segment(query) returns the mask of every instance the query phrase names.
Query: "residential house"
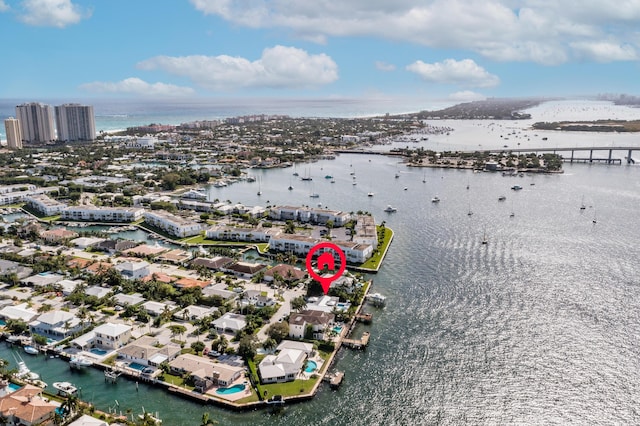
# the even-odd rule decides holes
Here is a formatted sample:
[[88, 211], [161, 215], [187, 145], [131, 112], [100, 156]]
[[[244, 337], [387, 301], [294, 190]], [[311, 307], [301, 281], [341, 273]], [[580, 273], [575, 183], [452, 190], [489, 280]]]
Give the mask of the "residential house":
[[142, 365], [149, 366], [147, 365], [158, 367], [162, 362], [174, 360], [180, 354], [181, 350], [180, 345], [169, 344], [159, 347], [157, 338], [150, 336], [144, 336], [131, 343], [117, 350], [120, 357], [130, 362], [135, 362]]
[[261, 383], [265, 384], [270, 383], [278, 383], [291, 381], [295, 380], [304, 367], [307, 355], [304, 351], [296, 349], [283, 349], [276, 355], [267, 355], [260, 363], [258, 367]]
[[154, 316], [159, 316], [164, 312], [173, 310], [175, 306], [173, 303], [165, 303], [154, 301], [146, 301], [141, 306], [149, 315]]
[[251, 279], [255, 274], [265, 269], [266, 269], [266, 265], [258, 263], [240, 262], [235, 262], [220, 269], [225, 272], [231, 273], [239, 277], [247, 279]]
[[313, 331], [313, 339], [326, 340], [326, 331], [333, 323], [335, 319], [335, 315], [334, 314], [321, 311], [316, 311], [306, 310], [299, 313], [292, 313], [289, 318], [289, 337], [294, 338], [301, 339], [305, 337], [307, 326], [311, 327]]
[[211, 315], [218, 310], [216, 307], [200, 306], [194, 305], [190, 305], [186, 307], [173, 314], [173, 318], [179, 321], [189, 321], [200, 320], [209, 315]]
[[275, 277], [280, 277], [281, 280], [286, 283], [292, 283], [300, 280], [306, 277], [307, 273], [299, 268], [286, 264], [280, 264], [268, 269], [264, 273], [264, 281], [269, 282], [273, 282]]
[[215, 386], [227, 387], [243, 376], [245, 369], [242, 367], [233, 366], [217, 362], [192, 354], [182, 354], [169, 363], [170, 368], [172, 373], [178, 375], [189, 373], [194, 380], [195, 387], [198, 392], [205, 393], [210, 389]]
[[125, 261], [115, 265], [115, 269], [124, 277], [131, 280], [138, 279], [142, 278], [150, 274], [150, 264], [145, 261], [134, 262], [130, 261]]
[[21, 284], [29, 286], [38, 287], [45, 287], [49, 285], [53, 285], [58, 282], [65, 278], [62, 275], [54, 273], [48, 272], [44, 272], [30, 276], [21, 280]]
[[43, 390], [42, 388], [30, 385], [25, 385], [15, 391], [0, 397], [0, 414], [3, 418], [4, 424], [11, 425], [22, 425], [26, 426], [37, 425], [52, 425], [57, 406], [45, 399], [42, 394]]
[[202, 291], [202, 294], [207, 297], [218, 296], [226, 300], [229, 300], [237, 297], [237, 293], [233, 291], [227, 290], [227, 285], [223, 283], [219, 283], [205, 287]]
[[119, 293], [113, 296], [117, 306], [123, 307], [137, 305], [143, 303], [146, 299], [137, 293], [133, 294], [127, 294]]
[[66, 228], [56, 228], [56, 229], [40, 231], [39, 236], [44, 239], [48, 243], [60, 243], [66, 240], [70, 240], [75, 238], [79, 235], [77, 232], [65, 229]]
[[116, 350], [126, 345], [131, 339], [131, 326], [124, 324], [110, 323], [108, 322], [94, 328], [95, 338], [93, 343], [97, 346], [101, 348]]
[[38, 316], [38, 312], [28, 307], [27, 303], [22, 303], [17, 305], [11, 305], [3, 307], [0, 311], [0, 317], [4, 320], [18, 320], [23, 321], [28, 323]]
[[191, 261], [192, 267], [199, 267], [199, 266], [214, 270], [219, 270], [224, 267], [234, 262], [234, 260], [229, 257], [217, 256], [213, 258], [207, 258], [199, 257]]
[[236, 314], [228, 312], [222, 316], [211, 323], [216, 329], [217, 333], [225, 333], [225, 332], [234, 334], [239, 331], [243, 329], [246, 325], [245, 315]]
[[267, 292], [263, 292], [256, 290], [245, 290], [243, 302], [259, 307], [273, 306], [276, 302], [274, 298], [269, 296]]

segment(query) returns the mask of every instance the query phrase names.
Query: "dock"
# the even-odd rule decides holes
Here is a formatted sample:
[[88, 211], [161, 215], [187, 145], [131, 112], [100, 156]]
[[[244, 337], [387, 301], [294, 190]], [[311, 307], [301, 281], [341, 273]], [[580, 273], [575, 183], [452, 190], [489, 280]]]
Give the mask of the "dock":
[[355, 316], [355, 320], [366, 324], [370, 324], [371, 323], [373, 319], [373, 315], [370, 313], [360, 313]]
[[330, 387], [334, 389], [338, 388], [341, 384], [344, 378], [344, 372], [336, 372], [332, 374], [327, 374], [323, 379], [324, 381], [329, 383]]
[[347, 347], [355, 349], [365, 349], [369, 342], [370, 334], [369, 332], [364, 332], [361, 338], [359, 339], [344, 339], [342, 340], [342, 344]]

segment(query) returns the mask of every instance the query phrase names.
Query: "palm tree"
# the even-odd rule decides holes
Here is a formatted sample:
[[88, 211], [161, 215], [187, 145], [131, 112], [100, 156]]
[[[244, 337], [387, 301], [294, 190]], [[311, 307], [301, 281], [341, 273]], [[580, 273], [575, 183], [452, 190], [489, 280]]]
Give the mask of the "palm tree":
[[61, 407], [65, 416], [67, 416], [74, 412], [78, 407], [79, 404], [78, 397], [74, 395], [69, 395], [66, 399], [61, 405]]

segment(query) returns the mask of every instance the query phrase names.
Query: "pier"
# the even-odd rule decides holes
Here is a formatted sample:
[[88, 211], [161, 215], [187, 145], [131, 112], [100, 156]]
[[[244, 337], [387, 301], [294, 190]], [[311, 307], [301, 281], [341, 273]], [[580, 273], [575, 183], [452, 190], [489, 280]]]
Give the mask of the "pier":
[[369, 342], [370, 334], [369, 332], [364, 332], [361, 338], [359, 339], [344, 339], [342, 340], [342, 344], [347, 347], [360, 350], [361, 349], [365, 349]]

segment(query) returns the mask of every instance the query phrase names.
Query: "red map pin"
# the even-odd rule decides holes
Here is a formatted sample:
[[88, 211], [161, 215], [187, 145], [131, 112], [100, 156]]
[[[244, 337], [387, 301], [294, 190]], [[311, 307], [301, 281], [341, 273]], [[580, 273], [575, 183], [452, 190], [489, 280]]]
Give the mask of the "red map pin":
[[[324, 242], [315, 245], [308, 253], [306, 259], [306, 267], [311, 277], [320, 283], [325, 295], [328, 293], [331, 283], [340, 277], [346, 268], [346, 257], [343, 251], [335, 244], [328, 242]], [[312, 268], [312, 260], [315, 253], [320, 250], [322, 251], [317, 258], [317, 265], [319, 270], [327, 268], [335, 271], [335, 258], [333, 252], [337, 253], [340, 259], [340, 264], [335, 274], [328, 277], [322, 277]]]

